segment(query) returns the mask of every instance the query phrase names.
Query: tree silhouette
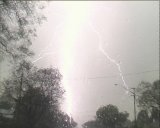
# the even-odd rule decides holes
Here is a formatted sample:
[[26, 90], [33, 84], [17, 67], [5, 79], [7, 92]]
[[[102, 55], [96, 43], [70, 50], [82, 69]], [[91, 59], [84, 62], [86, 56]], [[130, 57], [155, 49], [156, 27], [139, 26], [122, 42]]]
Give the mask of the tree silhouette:
[[73, 118], [68, 116], [67, 114], [63, 112], [59, 112], [57, 118], [58, 116], [57, 122], [58, 120], [57, 124], [57, 128], [73, 128], [77, 126], [77, 124], [73, 119]]
[[51, 110], [50, 98], [47, 96], [45, 96], [44, 92], [39, 88], [29, 88], [26, 93], [22, 97], [18, 99], [15, 108], [14, 115], [14, 119], [16, 126], [14, 127], [21, 128], [40, 128], [49, 128], [49, 126], [47, 127], [47, 125], [50, 125], [53, 123], [50, 121], [54, 120], [51, 118], [53, 113]]
[[[141, 118], [140, 120], [142, 120], [142, 118], [143, 118], [144, 121], [147, 117], [147, 113], [149, 113], [150, 117], [149, 115], [150, 123], [150, 127], [154, 128], [158, 128], [159, 127], [160, 113], [160, 102], [159, 98], [160, 94], [160, 80], [157, 80], [153, 82], [153, 84], [146, 82], [141, 82], [138, 87], [137, 90], [138, 94], [139, 92], [138, 100], [139, 106], [143, 111], [141, 111], [138, 116], [141, 115]], [[142, 114], [143, 116], [146, 116], [144, 117], [142, 117]], [[143, 112], [143, 114], [141, 113]], [[139, 121], [141, 122], [143, 122], [141, 121]]]
[[124, 112], [119, 112], [118, 108], [116, 106], [109, 104], [111, 105], [104, 106], [99, 108], [96, 113], [96, 117], [99, 122], [105, 127], [107, 128], [111, 128], [122, 127], [127, 120], [128, 115], [130, 115], [127, 112], [123, 113]]
[[71, 121], [68, 115], [61, 112], [59, 108], [55, 107], [52, 103], [49, 95], [46, 95], [44, 91], [40, 88], [39, 87], [37, 88], [30, 88], [20, 100], [21, 101], [17, 102], [14, 113], [14, 119], [15, 127], [18, 128], [59, 128], [74, 128], [76, 125], [72, 118]]
[[138, 89], [137, 87], [137, 91], [138, 91], [140, 96], [138, 98], [138, 102], [140, 107], [145, 109], [149, 109], [148, 110], [152, 108], [159, 108], [160, 106], [159, 93], [160, 95], [160, 80], [156, 80], [158, 81], [154, 81], [153, 84], [146, 82], [142, 82], [140, 83]]
[[137, 120], [137, 124], [139, 128], [145, 128], [149, 127], [150, 121], [148, 113], [146, 110], [142, 110], [138, 113]]
[[127, 112], [119, 112], [118, 108], [116, 106], [109, 104], [109, 105], [101, 107], [97, 110], [96, 115], [96, 120], [92, 121], [89, 121], [83, 124], [83, 128], [127, 128], [128, 119], [127, 119], [129, 115]]
[[[11, 118], [7, 118], [4, 113], [1, 113], [2, 117], [0, 121], [0, 126], [4, 126], [8, 128], [74, 128], [77, 124], [73, 119], [73, 118], [70, 119], [68, 115], [64, 113], [60, 110], [60, 105], [62, 97], [62, 96], [64, 92], [63, 88], [60, 85], [61, 75], [58, 70], [59, 69], [51, 68], [39, 69], [34, 66], [29, 62], [25, 61], [22, 61], [14, 70], [10, 78], [4, 81], [3, 84], [5, 90], [4, 91], [0, 101], [0, 106], [8, 112], [12, 110], [12, 113], [10, 113]], [[10, 126], [6, 125], [5, 120], [7, 120], [11, 122]]]
[[[34, 66], [33, 65], [33, 64], [27, 61], [22, 61], [21, 63], [17, 64], [13, 70], [11, 77], [4, 81], [3, 83], [3, 87], [5, 90], [2, 96], [4, 98], [1, 100], [5, 99], [9, 101], [10, 103], [15, 102], [24, 95], [26, 91], [30, 88], [40, 87], [46, 94], [47, 95], [49, 95], [51, 99], [54, 97], [54, 103], [58, 102], [60, 98], [61, 98], [64, 91], [61, 87], [60, 84], [61, 77], [62, 77], [58, 70], [59, 69], [53, 68], [39, 69]], [[56, 100], [55, 98], [56, 96]], [[53, 95], [50, 95], [51, 94]]]

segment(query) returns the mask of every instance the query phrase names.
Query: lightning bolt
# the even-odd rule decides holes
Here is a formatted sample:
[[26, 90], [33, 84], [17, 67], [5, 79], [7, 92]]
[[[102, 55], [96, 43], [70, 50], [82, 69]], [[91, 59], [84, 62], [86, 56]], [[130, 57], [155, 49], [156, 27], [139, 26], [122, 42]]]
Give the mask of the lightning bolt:
[[[125, 81], [121, 68], [120, 64], [114, 59], [104, 50], [102, 44], [103, 46], [102, 42], [103, 42], [100, 32], [98, 32], [94, 26], [90, 23], [89, 24], [89, 25], [94, 32], [95, 32], [98, 37], [99, 41], [98, 40], [99, 45], [99, 49], [102, 54], [111, 62], [117, 67], [118, 71], [123, 83], [123, 87], [127, 90], [128, 90], [128, 87]], [[51, 41], [43, 50], [41, 50], [38, 56], [38, 58], [37, 58], [32, 62], [35, 63], [45, 57], [49, 55], [52, 55], [56, 53], [54, 52], [47, 52], [47, 51], [53, 44], [53, 42], [55, 42], [53, 39], [56, 38], [57, 33], [57, 29], [58, 31], [62, 25], [63, 27], [63, 23], [60, 23], [55, 29], [54, 35]], [[70, 119], [69, 122], [70, 120], [70, 124], [72, 120], [72, 117], [70, 113], [67, 113]], [[82, 11], [78, 11], [79, 14], [81, 14], [80, 12]], [[76, 12], [73, 16], [76, 16]]]
[[99, 42], [99, 49], [106, 58], [111, 62], [116, 65], [119, 72], [119, 74], [123, 83], [123, 87], [127, 90], [126, 93], [128, 93], [129, 88], [126, 83], [122, 72], [120, 64], [114, 59], [110, 57], [110, 55], [103, 49], [102, 44], [103, 41], [101, 36], [100, 32], [96, 30], [96, 29], [90, 21], [89, 23], [88, 23], [91, 28], [96, 34], [98, 36]]
[[[56, 37], [57, 33], [57, 30], [61, 29], [59, 28], [62, 27], [64, 23], [60, 23], [56, 28], [55, 30], [56, 30], [53, 35], [54, 35], [52, 38], [52, 39], [48, 45], [43, 49], [41, 50], [38, 56], [35, 60], [32, 61], [32, 63], [35, 63], [40, 60], [43, 59], [43, 58], [48, 56], [49, 55], [53, 55], [56, 53], [54, 52], [47, 52], [47, 51], [53, 44], [54, 40], [52, 40]], [[72, 119], [71, 113], [67, 113], [69, 117], [69, 121], [71, 125]]]
[[54, 55], [56, 53], [54, 52], [48, 52], [44, 53], [36, 59], [31, 62], [34, 63], [45, 57], [49, 55]]
[[72, 121], [72, 118], [71, 113], [68, 113], [69, 119], [70, 125]]
[[62, 22], [63, 23], [58, 24], [55, 29], [55, 31], [52, 38], [50, 42], [45, 48], [41, 50], [38, 56], [35, 60], [32, 61], [32, 63], [34, 63], [47, 56], [48, 55], [52, 55], [56, 53], [54, 52], [47, 52], [47, 51], [53, 44], [54, 40], [52, 40], [56, 37], [57, 33], [57, 30], [61, 29], [59, 28], [62, 27], [64, 23]]

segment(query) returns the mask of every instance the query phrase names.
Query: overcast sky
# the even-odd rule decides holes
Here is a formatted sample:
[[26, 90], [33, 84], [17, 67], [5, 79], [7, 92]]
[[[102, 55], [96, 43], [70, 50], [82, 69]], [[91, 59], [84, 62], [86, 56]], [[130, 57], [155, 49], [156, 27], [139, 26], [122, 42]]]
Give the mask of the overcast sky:
[[[68, 2], [70, 1], [62, 2], [55, 1], [50, 3], [45, 11], [48, 20], [38, 29], [38, 37], [33, 43], [32, 49], [37, 53], [33, 59], [34, 64], [40, 67], [46, 67], [50, 66], [59, 68], [60, 71], [63, 76], [62, 84], [66, 90], [65, 98], [66, 98], [62, 106], [62, 109], [71, 114], [77, 123], [81, 124], [89, 120], [94, 118], [97, 109], [102, 105], [113, 104], [118, 106], [121, 111], [129, 111], [131, 120], [133, 117], [133, 97], [125, 93], [125, 91], [121, 86], [132, 87], [136, 87], [142, 81], [152, 82], [159, 78], [159, 72], [154, 70], [159, 70], [159, 19], [158, 10], [159, 6], [158, 1], [149, 1], [145, 2], [133, 1], [131, 2], [127, 1], [117, 2], [105, 1], [97, 2], [99, 1], [89, 2]], [[119, 75], [121, 70], [124, 78]], [[113, 85], [118, 83], [118, 86]], [[120, 70], [117, 68], [120, 66]]]

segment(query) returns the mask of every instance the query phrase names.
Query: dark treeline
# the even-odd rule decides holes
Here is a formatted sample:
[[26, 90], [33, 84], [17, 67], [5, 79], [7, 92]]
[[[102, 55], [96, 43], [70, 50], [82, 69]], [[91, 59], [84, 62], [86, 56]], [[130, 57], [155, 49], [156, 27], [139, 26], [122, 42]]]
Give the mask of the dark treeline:
[[[63, 98], [65, 91], [61, 86], [60, 82], [62, 77], [58, 69], [54, 68], [37, 68], [30, 60], [34, 53], [30, 48], [32, 44], [34, 37], [36, 37], [36, 29], [37, 25], [43, 23], [46, 18], [36, 9], [42, 10], [45, 7], [39, 3], [41, 2], [29, 1], [20, 1], [2, 0], [0, 3], [0, 64], [5, 60], [12, 64], [8, 78], [0, 82], [0, 128], [72, 128], [77, 127], [77, 123], [64, 112], [60, 110], [60, 105]], [[136, 92], [138, 95], [137, 100], [138, 106], [140, 110], [137, 115], [136, 128], [159, 128], [159, 110], [160, 102], [159, 98], [160, 90], [160, 81], [158, 80], [152, 84], [145, 82], [140, 83], [138, 87]], [[91, 121], [88, 121], [81, 126], [84, 128], [135, 128], [135, 121], [131, 121], [128, 119], [129, 113], [125, 112], [119, 112], [118, 107], [110, 104], [110, 105], [100, 107], [97, 111], [95, 119]]]

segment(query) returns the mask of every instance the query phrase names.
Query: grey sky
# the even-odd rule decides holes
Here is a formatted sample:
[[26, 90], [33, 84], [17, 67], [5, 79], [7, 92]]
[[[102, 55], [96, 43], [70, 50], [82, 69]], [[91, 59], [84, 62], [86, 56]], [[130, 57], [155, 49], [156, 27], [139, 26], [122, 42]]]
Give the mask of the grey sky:
[[[142, 2], [129, 2], [125, 1], [121, 2], [109, 2], [105, 1], [101, 2], [95, 1], [94, 2], [76, 3], [66, 3], [52, 2], [52, 4], [47, 12], [48, 17], [48, 21], [40, 28], [38, 37], [33, 46], [33, 49], [38, 53], [46, 47], [49, 43], [53, 44], [48, 47], [44, 53], [51, 52], [55, 53], [46, 56], [35, 63], [37, 65], [41, 67], [51, 66], [51, 65], [59, 68], [63, 76], [63, 66], [67, 61], [70, 66], [67, 76], [68, 80], [67, 85], [69, 90], [71, 101], [71, 113], [75, 120], [80, 124], [86, 121], [94, 118], [96, 110], [102, 105], [113, 104], [118, 106], [121, 111], [126, 111], [130, 112], [130, 118], [133, 119], [133, 98], [125, 93], [121, 86], [123, 83], [116, 65], [106, 58], [104, 54], [99, 49], [99, 37], [89, 24], [91, 24], [98, 33], [102, 39], [103, 50], [107, 53], [120, 64], [123, 74], [132, 73], [137, 73], [150, 70], [155, 70], [159, 69], [159, 58], [159, 44], [158, 39], [159, 29], [158, 2], [154, 1]], [[124, 76], [126, 83], [129, 87], [135, 87], [142, 81], [147, 81], [152, 82], [158, 78], [158, 71], [152, 72]], [[74, 28], [66, 28], [68, 18], [73, 18], [72, 26], [76, 21], [77, 16], [69, 17], [71, 13], [76, 12], [75, 8], [81, 9], [80, 11], [86, 9], [85, 19], [83, 19], [76, 32], [73, 36], [67, 33]], [[68, 48], [70, 44], [63, 39], [65, 34], [74, 38], [73, 43], [72, 51], [69, 58], [71, 62], [68, 60], [64, 61], [60, 59], [66, 53], [60, 50], [65, 43], [64, 49]], [[115, 83], [119, 84], [120, 86], [114, 86]], [[99, 78], [99, 77], [107, 76], [103, 78]], [[38, 59], [38, 56], [34, 57]]]
[[[147, 1], [141, 2], [136, 1], [128, 2], [130, 1], [115, 2], [107, 1], [81, 2], [61, 2], [55, 1], [49, 3], [51, 4], [45, 12], [48, 19], [49, 20], [38, 29], [38, 37], [34, 42], [32, 48], [36, 54], [32, 61], [37, 60], [34, 64], [40, 67], [45, 67], [52, 66], [58, 68], [67, 80], [67, 87], [71, 103], [71, 114], [76, 121], [80, 124], [84, 123], [84, 122], [94, 118], [96, 110], [102, 105], [113, 104], [118, 106], [121, 111], [129, 111], [131, 120], [133, 117], [133, 97], [126, 94], [122, 87], [123, 83], [118, 70], [117, 66], [108, 59], [99, 48], [100, 40], [104, 50], [110, 57], [120, 63], [126, 84], [130, 87], [135, 87], [142, 81], [152, 82], [160, 77], [158, 71], [142, 73], [142, 74], [133, 74], [135, 73], [159, 69], [159, 16], [158, 12], [159, 6], [158, 1]], [[64, 73], [64, 66], [67, 65], [65, 71], [68, 70]], [[128, 73], [134, 73], [131, 75], [124, 75]], [[65, 102], [62, 108], [65, 110]], [[116, 83], [121, 86], [115, 86]], [[72, 44], [69, 44], [71, 40]], [[41, 52], [42, 54], [38, 56]]]

